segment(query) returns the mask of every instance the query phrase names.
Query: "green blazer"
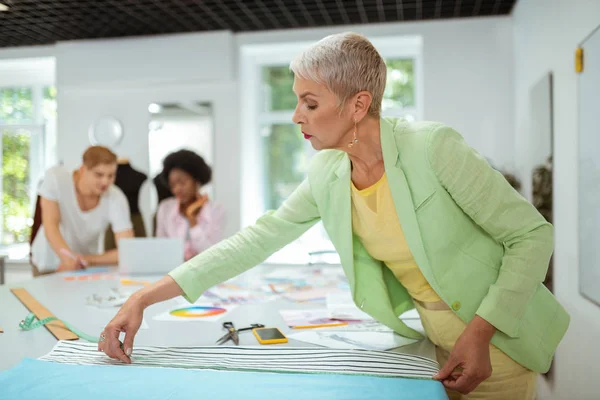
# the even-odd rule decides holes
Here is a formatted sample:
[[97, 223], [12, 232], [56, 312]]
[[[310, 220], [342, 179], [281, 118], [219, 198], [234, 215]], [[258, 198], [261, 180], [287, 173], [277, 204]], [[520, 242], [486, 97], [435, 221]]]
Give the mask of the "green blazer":
[[[514, 190], [500, 173], [496, 171], [453, 130], [441, 124], [428, 122], [411, 123], [396, 119], [382, 119], [380, 128], [385, 170], [398, 215], [410, 249], [420, 269], [431, 286], [466, 324], [477, 314], [498, 328], [491, 342], [523, 366], [542, 373], [548, 370], [556, 348], [568, 328], [569, 315], [543, 284], [553, 247], [553, 228], [534, 207]], [[364, 311], [399, 334], [418, 339], [420, 334], [405, 325], [397, 316], [415, 306], [406, 290], [383, 263], [370, 256], [352, 230], [351, 211], [351, 171], [348, 154], [337, 150], [324, 150], [314, 155], [306, 179], [278, 210], [268, 212], [255, 223], [175, 269], [170, 274], [181, 287], [189, 301], [194, 301], [207, 289], [235, 276], [260, 263], [321, 220], [339, 255], [356, 304]]]

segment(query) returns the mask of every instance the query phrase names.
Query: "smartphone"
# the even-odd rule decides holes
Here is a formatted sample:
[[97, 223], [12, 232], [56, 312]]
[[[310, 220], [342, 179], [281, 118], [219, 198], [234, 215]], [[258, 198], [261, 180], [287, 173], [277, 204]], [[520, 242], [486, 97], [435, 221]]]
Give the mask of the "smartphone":
[[288, 341], [287, 337], [277, 328], [254, 328], [252, 331], [255, 336], [260, 344], [270, 344], [287, 343]]

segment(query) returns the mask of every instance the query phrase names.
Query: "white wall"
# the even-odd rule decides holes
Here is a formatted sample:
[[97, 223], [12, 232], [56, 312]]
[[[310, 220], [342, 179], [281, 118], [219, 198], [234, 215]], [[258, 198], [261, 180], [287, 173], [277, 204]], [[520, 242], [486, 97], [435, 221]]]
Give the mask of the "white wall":
[[513, 109], [513, 83], [512, 26], [510, 17], [466, 19], [369, 25], [358, 25], [312, 29], [300, 29], [238, 34], [236, 38], [237, 45], [316, 41], [330, 34], [347, 31], [355, 31], [370, 37], [402, 35], [420, 35], [423, 41], [424, 110], [423, 115], [425, 119], [441, 121], [452, 126], [463, 134], [471, 146], [493, 161], [500, 168], [513, 169], [514, 128]]
[[57, 74], [57, 83], [62, 87], [69, 86], [98, 86], [122, 84], [131, 85], [148, 85], [148, 83], [180, 83], [204, 81], [227, 81], [233, 79], [234, 64], [233, 37], [230, 32], [220, 31], [218, 32], [196, 33], [102, 40], [62, 42], [57, 44], [56, 51], [58, 67]]
[[551, 71], [554, 76], [554, 187], [555, 263], [554, 282], [555, 294], [571, 315], [570, 329], [557, 351], [553, 385], [542, 381], [540, 392], [540, 399], [575, 399], [579, 400], [598, 399], [600, 391], [598, 364], [600, 357], [600, 308], [585, 299], [579, 294], [578, 271], [577, 148], [578, 111], [577, 76], [574, 70], [574, 52], [578, 45], [600, 22], [600, 1], [594, 0], [545, 1], [539, 0], [519, 0], [513, 14], [514, 33], [516, 138], [515, 149], [519, 166], [524, 163], [520, 150], [531, 146], [527, 128], [530, 122], [528, 116], [528, 99], [530, 87], [546, 72]]
[[25, 58], [55, 57], [55, 50], [56, 50], [54, 45], [46, 45], [44, 46], [34, 46], [14, 47], [4, 48], [0, 49], [0, 60], [9, 60]]
[[4, 59], [0, 58], [0, 86], [10, 87], [21, 86], [33, 86], [37, 85], [46, 86], [55, 84], [55, 77], [56, 67], [54, 57], [27, 57], [15, 59]]
[[[83, 151], [88, 144], [88, 127], [98, 117], [107, 115], [116, 116], [123, 123], [125, 134], [123, 142], [116, 150], [120, 155], [128, 157], [137, 169], [148, 172], [148, 102], [169, 99], [198, 101], [207, 100], [204, 85], [210, 83], [211, 96], [223, 99], [223, 109], [215, 111], [216, 156], [215, 163], [215, 196], [227, 206], [230, 217], [230, 232], [240, 226], [240, 136], [254, 133], [238, 123], [241, 108], [237, 106], [236, 84], [239, 46], [246, 44], [317, 40], [331, 33], [349, 30], [361, 32], [369, 36], [417, 35], [423, 38], [424, 114], [425, 119], [442, 121], [458, 129], [470, 143], [498, 166], [513, 170], [513, 109], [511, 103], [513, 95], [511, 22], [509, 17], [434, 21], [430, 22], [347, 26], [322, 29], [307, 29], [233, 35], [227, 32], [221, 32], [89, 41], [62, 42], [50, 48], [37, 48], [41, 55], [54, 54], [57, 60], [58, 114], [58, 159], [71, 167], [78, 166]], [[36, 56], [36, 49], [0, 50], [0, 59], [11, 55]]]

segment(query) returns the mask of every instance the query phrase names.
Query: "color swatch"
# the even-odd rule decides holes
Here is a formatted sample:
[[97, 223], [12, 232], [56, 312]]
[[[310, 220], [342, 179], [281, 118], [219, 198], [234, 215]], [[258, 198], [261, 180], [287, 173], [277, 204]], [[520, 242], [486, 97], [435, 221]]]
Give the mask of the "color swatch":
[[227, 310], [223, 308], [218, 307], [206, 306], [191, 306], [187, 307], [180, 308], [170, 311], [170, 314], [177, 317], [192, 318], [210, 317], [225, 313]]
[[81, 270], [69, 271], [63, 273], [63, 279], [66, 281], [78, 281], [101, 280], [110, 280], [115, 279], [115, 275], [113, 274], [109, 268], [103, 267], [94, 267]]
[[219, 305], [207, 302], [191, 304], [186, 302], [182, 302], [166, 310], [162, 313], [155, 315], [152, 319], [159, 321], [195, 322], [202, 322], [217, 321], [229, 315], [229, 312], [236, 308], [236, 305]]

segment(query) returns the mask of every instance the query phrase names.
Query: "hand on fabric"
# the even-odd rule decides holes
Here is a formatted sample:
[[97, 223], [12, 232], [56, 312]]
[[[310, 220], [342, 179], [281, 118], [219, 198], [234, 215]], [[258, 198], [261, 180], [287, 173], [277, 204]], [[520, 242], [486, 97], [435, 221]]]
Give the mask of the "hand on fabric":
[[[113, 319], [111, 320], [102, 333], [100, 341], [98, 344], [98, 351], [102, 351], [111, 358], [120, 360], [128, 364], [132, 363], [130, 357], [132, 353], [134, 338], [142, 323], [144, 307], [134, 294], [125, 303]], [[120, 332], [125, 332], [125, 336], [122, 346], [119, 338]]]
[[433, 378], [441, 381], [447, 389], [457, 391], [463, 394], [467, 394], [471, 392], [482, 382], [491, 376], [492, 370], [489, 347], [491, 338], [495, 332], [496, 328], [480, 317], [476, 315], [473, 320], [469, 323], [455, 344], [446, 363], [439, 372]]

